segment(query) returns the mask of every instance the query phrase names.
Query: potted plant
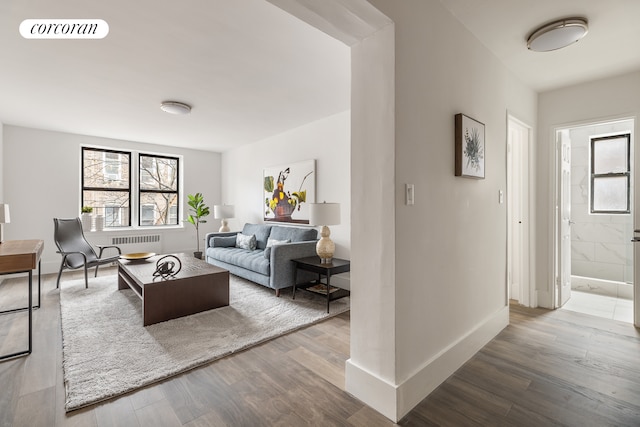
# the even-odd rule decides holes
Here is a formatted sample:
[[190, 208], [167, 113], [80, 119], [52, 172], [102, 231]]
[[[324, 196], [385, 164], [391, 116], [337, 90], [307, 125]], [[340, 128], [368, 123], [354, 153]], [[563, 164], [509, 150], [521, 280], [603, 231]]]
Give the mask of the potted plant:
[[188, 195], [188, 204], [190, 208], [189, 211], [191, 212], [187, 218], [187, 221], [195, 226], [197, 243], [197, 249], [194, 253], [194, 256], [200, 260], [202, 257], [202, 252], [200, 251], [199, 224], [206, 223], [206, 220], [202, 219], [210, 214], [210, 209], [205, 204], [201, 193], [197, 193], [194, 195]]
[[91, 231], [92, 227], [92, 217], [93, 207], [89, 206], [83, 206], [81, 209], [81, 219], [83, 231]]

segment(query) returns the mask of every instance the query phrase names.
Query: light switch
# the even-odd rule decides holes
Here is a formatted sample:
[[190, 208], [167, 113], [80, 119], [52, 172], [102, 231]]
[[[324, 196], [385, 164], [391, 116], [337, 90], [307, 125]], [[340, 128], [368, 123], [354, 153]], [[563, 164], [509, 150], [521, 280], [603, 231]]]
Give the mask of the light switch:
[[414, 185], [412, 184], [407, 184], [405, 185], [406, 193], [406, 205], [414, 205]]
[[503, 204], [504, 202], [504, 194], [502, 190], [499, 190], [499, 204]]

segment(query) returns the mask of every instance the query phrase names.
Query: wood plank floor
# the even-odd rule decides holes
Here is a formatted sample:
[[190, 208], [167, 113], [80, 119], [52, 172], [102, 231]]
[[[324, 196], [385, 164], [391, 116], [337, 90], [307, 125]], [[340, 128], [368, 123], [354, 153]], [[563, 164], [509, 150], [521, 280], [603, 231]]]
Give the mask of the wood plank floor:
[[[349, 356], [349, 313], [344, 314], [146, 388], [85, 409], [65, 414], [59, 305], [59, 291], [55, 290], [55, 276], [47, 276], [43, 283], [42, 308], [34, 312], [34, 352], [29, 356], [0, 363], [0, 426], [306, 426], [390, 426], [394, 424], [344, 391], [344, 364]], [[526, 309], [512, 304], [510, 325], [402, 420], [399, 424], [409, 426], [640, 426], [640, 332], [628, 324], [561, 310]], [[0, 315], [0, 353], [25, 344], [26, 314]], [[0, 287], [0, 310], [24, 296], [26, 278], [6, 279]], [[114, 269], [106, 269], [101, 275], [114, 274]]]

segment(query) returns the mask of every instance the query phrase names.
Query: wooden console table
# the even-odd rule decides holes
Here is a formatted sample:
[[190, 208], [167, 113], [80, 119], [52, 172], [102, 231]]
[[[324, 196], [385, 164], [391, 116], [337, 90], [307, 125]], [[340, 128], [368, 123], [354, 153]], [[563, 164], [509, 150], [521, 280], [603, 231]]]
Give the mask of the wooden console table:
[[28, 273], [28, 306], [25, 307], [1, 311], [0, 314], [14, 313], [21, 311], [28, 310], [28, 349], [23, 351], [0, 356], [0, 360], [2, 360], [30, 354], [32, 351], [32, 323], [33, 297], [32, 273], [35, 268], [38, 268], [38, 304], [35, 308], [40, 307], [41, 279], [40, 259], [44, 245], [44, 240], [11, 240], [0, 243], [0, 275], [20, 273]]

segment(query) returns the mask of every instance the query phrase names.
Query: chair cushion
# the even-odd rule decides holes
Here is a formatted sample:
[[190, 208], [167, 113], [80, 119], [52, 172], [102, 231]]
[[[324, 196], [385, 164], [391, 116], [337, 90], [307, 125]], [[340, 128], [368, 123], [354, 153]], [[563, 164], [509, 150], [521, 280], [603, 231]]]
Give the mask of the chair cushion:
[[241, 233], [247, 235], [252, 235], [252, 234], [256, 236], [256, 249], [265, 249], [267, 242], [272, 226], [270, 225], [254, 224], [246, 223]]
[[235, 247], [236, 245], [236, 236], [213, 236], [211, 242], [212, 242], [211, 246], [214, 247]]
[[271, 249], [272, 246], [289, 243], [291, 242], [288, 240], [278, 240], [270, 238], [269, 238], [267, 242], [267, 246], [264, 251], [264, 256], [266, 259], [270, 259]]
[[270, 275], [269, 260], [265, 259], [262, 250], [249, 251], [244, 249], [236, 248], [223, 248], [216, 247], [207, 249], [207, 256], [223, 262], [247, 269], [261, 274]]
[[271, 230], [270, 238], [277, 240], [288, 240], [291, 242], [298, 242], [316, 240], [317, 238], [317, 230], [313, 228], [291, 227], [279, 226], [273, 226]]
[[256, 249], [256, 235], [246, 235], [242, 233], [238, 233], [236, 236], [236, 247], [247, 250], [252, 251]]

